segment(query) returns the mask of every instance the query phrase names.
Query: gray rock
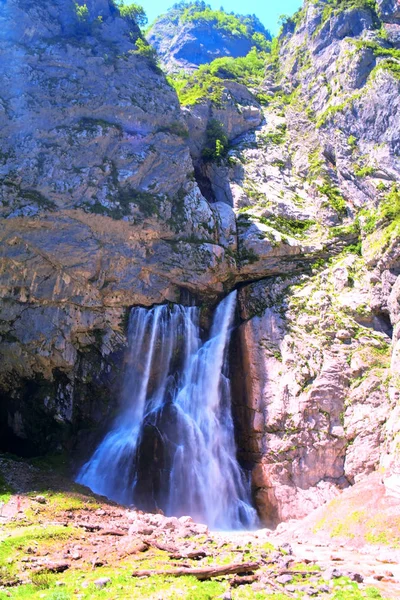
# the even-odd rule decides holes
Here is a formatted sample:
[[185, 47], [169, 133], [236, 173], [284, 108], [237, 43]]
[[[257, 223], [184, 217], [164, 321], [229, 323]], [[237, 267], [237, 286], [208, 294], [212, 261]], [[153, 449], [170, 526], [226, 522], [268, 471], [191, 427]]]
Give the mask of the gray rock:
[[285, 585], [293, 580], [293, 578], [292, 576], [288, 574], [283, 574], [285, 575], [281, 575], [278, 577], [276, 579], [277, 582], [283, 585]]
[[95, 586], [99, 589], [101, 589], [107, 586], [107, 585], [111, 583], [111, 579], [107, 577], [103, 577], [98, 579], [93, 582]]
[[322, 572], [322, 578], [329, 581], [335, 579], [339, 578], [343, 576], [342, 571], [339, 570], [335, 568], [329, 568]]

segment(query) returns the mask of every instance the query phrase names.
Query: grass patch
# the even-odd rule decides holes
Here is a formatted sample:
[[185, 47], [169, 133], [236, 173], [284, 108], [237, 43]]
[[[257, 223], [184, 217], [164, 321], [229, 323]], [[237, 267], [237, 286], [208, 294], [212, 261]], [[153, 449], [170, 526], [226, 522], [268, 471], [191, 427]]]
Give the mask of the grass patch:
[[9, 485], [4, 478], [0, 472], [0, 502], [7, 503], [13, 493], [13, 489]]

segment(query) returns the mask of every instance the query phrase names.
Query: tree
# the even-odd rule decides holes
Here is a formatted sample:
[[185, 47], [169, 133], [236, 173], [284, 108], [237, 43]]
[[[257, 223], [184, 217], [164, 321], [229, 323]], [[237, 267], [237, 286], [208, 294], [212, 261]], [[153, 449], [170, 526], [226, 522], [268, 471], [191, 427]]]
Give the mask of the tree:
[[124, 0], [118, 0], [117, 4], [121, 17], [132, 23], [136, 23], [140, 27], [144, 27], [148, 21], [147, 16], [142, 6], [135, 3], [130, 3], [125, 5]]

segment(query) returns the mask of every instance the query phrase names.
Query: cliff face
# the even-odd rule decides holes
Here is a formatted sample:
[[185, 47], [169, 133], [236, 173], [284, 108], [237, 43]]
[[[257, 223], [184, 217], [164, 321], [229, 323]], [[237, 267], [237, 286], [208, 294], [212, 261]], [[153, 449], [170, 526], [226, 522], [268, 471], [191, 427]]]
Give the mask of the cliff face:
[[[238, 208], [239, 246], [249, 243], [249, 232], [256, 228], [268, 236], [295, 236], [304, 247], [318, 239], [332, 255], [328, 262], [316, 261], [311, 274], [264, 280], [241, 289], [242, 324], [239, 333], [244, 365], [246, 410], [239, 413], [241, 423], [250, 423], [242, 433], [243, 457], [258, 464], [252, 473], [262, 514], [270, 523], [307, 514], [316, 505], [379, 467], [388, 475], [399, 472], [399, 382], [398, 378], [400, 249], [399, 244], [400, 189], [398, 12], [395, 4], [381, 3], [377, 12], [366, 4], [363, 9], [310, 3], [286, 25], [275, 56], [268, 65], [264, 91], [269, 98], [264, 125], [230, 151], [235, 165], [228, 170], [233, 204]], [[252, 267], [259, 278], [261, 263], [254, 261]]]
[[168, 72], [176, 72], [182, 69], [191, 71], [217, 58], [226, 57], [238, 57], [247, 55], [253, 46], [264, 44], [272, 38], [257, 18], [249, 15], [245, 17], [226, 13], [222, 10], [214, 11], [204, 2], [197, 2], [177, 4], [164, 15], [158, 17], [147, 32], [146, 37], [149, 43], [154, 47], [158, 54], [163, 68]]
[[0, 66], [2, 82], [0, 124], [2, 140], [0, 173], [1, 249], [0, 288], [2, 428], [42, 449], [50, 442], [45, 437], [59, 427], [94, 416], [98, 418], [106, 408], [100, 403], [94, 405], [97, 394], [107, 404], [118, 377], [119, 350], [124, 343], [127, 307], [180, 300], [183, 289], [216, 298], [230, 278], [234, 260], [225, 251], [233, 241], [224, 234], [218, 207], [212, 208], [202, 196], [193, 177], [193, 167], [186, 141], [187, 132], [176, 95], [154, 63], [137, 49], [139, 32], [135, 25], [121, 18], [111, 2], [88, 2], [89, 14], [79, 15], [72, 0], [45, 3], [10, 0], [0, 5], [3, 59]]
[[[400, 248], [399, 14], [396, 3], [383, 0], [377, 4], [311, 3], [286, 23], [278, 44], [272, 46], [262, 84], [219, 79], [218, 100], [208, 87], [207, 97], [180, 109], [178, 98], [140, 40], [140, 31], [107, 0], [87, 2], [88, 13], [80, 13], [72, 0], [40, 1], [8, 0], [0, 4], [3, 88], [0, 99], [1, 152], [0, 157], [0, 437], [4, 448], [29, 452], [69, 446], [79, 432], [109, 419], [117, 403], [128, 311], [131, 306], [186, 301], [188, 293], [208, 307], [238, 284], [241, 323], [235, 334], [232, 355], [235, 410], [240, 457], [253, 468], [254, 493], [262, 517], [268, 524], [303, 515], [350, 484], [381, 466], [387, 474], [399, 472]], [[205, 153], [215, 123], [229, 142], [229, 152], [211, 159]]]

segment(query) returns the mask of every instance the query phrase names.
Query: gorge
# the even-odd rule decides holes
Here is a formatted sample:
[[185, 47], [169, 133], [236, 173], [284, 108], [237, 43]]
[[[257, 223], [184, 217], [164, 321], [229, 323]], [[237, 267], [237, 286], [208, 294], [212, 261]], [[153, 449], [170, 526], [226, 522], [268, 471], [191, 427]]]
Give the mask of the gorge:
[[[194, 3], [177, 5], [143, 34], [132, 16], [111, 0], [3, 0], [0, 4], [1, 81], [0, 108], [0, 451], [28, 458], [45, 455], [67, 456], [83, 484], [120, 502], [179, 516], [186, 512], [217, 527], [251, 526], [256, 516], [266, 528], [302, 518], [377, 474], [395, 491], [400, 485], [400, 126], [399, 109], [400, 13], [397, 0], [307, 0], [296, 14], [283, 20], [280, 35], [272, 39], [256, 18], [235, 16]], [[384, 527], [399, 541], [398, 523], [388, 517]], [[208, 52], [193, 52], [206, 40]]]

